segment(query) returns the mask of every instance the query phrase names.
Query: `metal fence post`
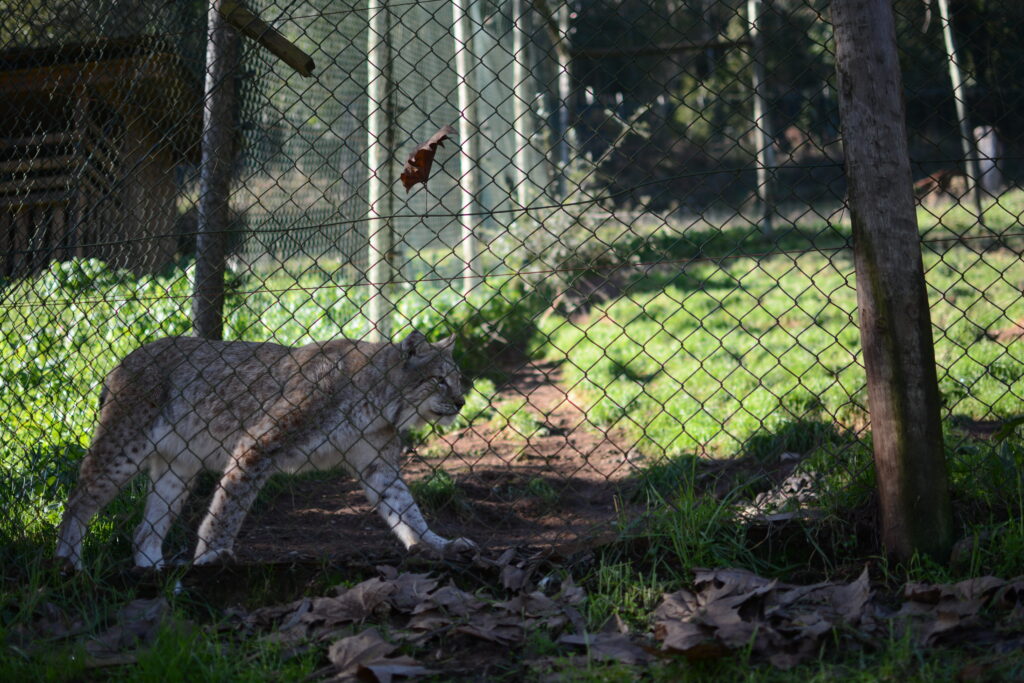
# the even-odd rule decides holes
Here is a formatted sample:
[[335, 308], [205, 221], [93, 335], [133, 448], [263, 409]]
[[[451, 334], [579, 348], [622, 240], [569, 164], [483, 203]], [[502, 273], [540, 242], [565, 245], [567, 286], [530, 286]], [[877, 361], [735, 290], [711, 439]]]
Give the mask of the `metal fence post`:
[[368, 205], [367, 225], [369, 242], [368, 275], [370, 286], [368, 305], [368, 317], [371, 324], [368, 336], [371, 341], [385, 341], [390, 338], [392, 313], [394, 309], [390, 284], [394, 276], [392, 264], [394, 256], [393, 231], [393, 200], [394, 170], [391, 156], [394, 146], [394, 113], [390, 104], [392, 96], [392, 57], [390, 39], [391, 22], [386, 0], [368, 0], [367, 79], [368, 119], [367, 123]]
[[233, 69], [237, 46], [237, 34], [228, 25], [221, 13], [221, 0], [212, 0], [208, 10], [208, 34], [207, 39], [203, 126], [201, 148], [200, 189], [196, 246], [196, 261], [192, 308], [193, 329], [197, 336], [212, 339], [221, 339], [223, 335], [224, 277], [226, 265], [226, 235], [229, 219], [229, 203], [232, 156], [232, 121], [234, 101]]
[[913, 195], [893, 10], [889, 0], [835, 0], [832, 4], [837, 79], [853, 234], [860, 330], [868, 387], [868, 396], [884, 546], [890, 555], [905, 561], [918, 551], [941, 558], [947, 555], [952, 541], [952, 518], [940, 418], [940, 404], [931, 327]]
[[469, 16], [466, 3], [474, 0], [453, 0], [452, 7], [453, 35], [455, 43], [455, 54], [458, 106], [460, 114], [458, 124], [460, 169], [459, 185], [461, 192], [460, 206], [461, 240], [463, 267], [462, 283], [463, 293], [469, 293], [474, 287], [480, 274], [479, 270], [477, 240], [475, 229], [478, 186], [477, 181], [478, 137], [478, 123], [476, 119], [475, 95], [470, 80], [472, 49], [472, 32], [468, 26]]

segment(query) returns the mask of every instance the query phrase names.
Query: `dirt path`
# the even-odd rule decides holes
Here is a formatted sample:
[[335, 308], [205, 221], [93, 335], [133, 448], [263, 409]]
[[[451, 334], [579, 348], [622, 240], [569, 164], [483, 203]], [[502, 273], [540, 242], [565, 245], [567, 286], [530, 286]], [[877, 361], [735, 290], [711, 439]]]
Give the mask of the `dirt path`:
[[[494, 398], [495, 405], [525, 399], [525, 408], [534, 414], [542, 429], [530, 436], [520, 434], [514, 427], [492, 419], [446, 435], [420, 447], [405, 466], [406, 478], [411, 482], [428, 477], [434, 470], [444, 470], [456, 481], [458, 494], [446, 503], [425, 504], [425, 513], [438, 534], [470, 537], [490, 551], [511, 547], [548, 547], [575, 543], [607, 530], [616, 519], [616, 497], [628, 485], [625, 480], [633, 471], [621, 436], [603, 433], [591, 425], [559, 383], [561, 376], [557, 364], [522, 360]], [[314, 478], [284, 480], [281, 492], [252, 511], [235, 546], [240, 561], [256, 563], [320, 559], [339, 561], [349, 558], [386, 558], [398, 555], [402, 549], [369, 506], [354, 480], [339, 472]]]

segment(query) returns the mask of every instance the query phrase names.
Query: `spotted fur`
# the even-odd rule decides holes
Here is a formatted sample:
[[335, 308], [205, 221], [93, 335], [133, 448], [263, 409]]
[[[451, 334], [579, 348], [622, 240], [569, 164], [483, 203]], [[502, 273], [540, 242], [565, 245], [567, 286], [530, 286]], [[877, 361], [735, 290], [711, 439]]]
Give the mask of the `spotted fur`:
[[78, 482], [67, 503], [58, 536], [56, 555], [81, 568], [81, 545], [90, 520], [142, 471], [149, 472], [150, 484], [143, 520], [134, 535], [134, 560], [137, 567], [163, 567], [163, 542], [199, 473], [208, 469], [222, 474], [199, 533], [193, 563], [204, 564], [227, 559], [249, 507], [271, 474], [342, 466], [358, 478], [368, 498], [406, 548], [420, 544], [439, 551], [474, 547], [467, 539], [446, 540], [431, 531], [401, 477], [402, 431], [425, 422], [450, 423], [464, 404], [461, 377], [452, 355], [453, 338], [432, 344], [416, 331], [398, 344], [379, 344], [341, 339], [294, 348], [267, 343], [226, 342], [174, 336], [148, 344], [129, 354], [106, 378], [94, 439], [81, 465]]

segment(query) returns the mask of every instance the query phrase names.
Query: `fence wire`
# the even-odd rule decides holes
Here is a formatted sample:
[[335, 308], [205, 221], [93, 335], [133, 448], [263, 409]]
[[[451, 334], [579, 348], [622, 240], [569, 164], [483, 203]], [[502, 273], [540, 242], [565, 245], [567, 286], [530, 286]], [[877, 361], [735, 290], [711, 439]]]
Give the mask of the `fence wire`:
[[[77, 564], [112, 553], [146, 567], [189, 557], [201, 561], [372, 556], [419, 544], [442, 551], [564, 544], [649, 523], [651, 509], [683, 509], [696, 496], [718, 496], [750, 529], [870, 514], [874, 481], [828, 4], [825, 0], [506, 0], [397, 1], [253, 0], [246, 6], [314, 60], [313, 75], [305, 77], [253, 39], [237, 36], [238, 53], [211, 54], [206, 3], [28, 1], [0, 17], [0, 386], [3, 543], [40, 543]], [[1021, 491], [1021, 442], [1013, 427], [1024, 410], [1021, 147], [1024, 8], [1013, 2], [896, 0], [906, 119], [954, 499], [964, 520], [1005, 515]], [[222, 340], [190, 338], [208, 264], [219, 259], [196, 238], [224, 246]], [[416, 149], [447, 124], [452, 132], [435, 150], [429, 178], [407, 189], [400, 179]], [[214, 196], [203, 176], [215, 157], [228, 182], [225, 197]], [[277, 480], [272, 474], [333, 468], [348, 472]], [[226, 60], [227, 78], [206, 79], [210, 59]], [[217, 150], [202, 141], [212, 126], [229, 133]], [[227, 94], [227, 117], [211, 121], [212, 101]]]

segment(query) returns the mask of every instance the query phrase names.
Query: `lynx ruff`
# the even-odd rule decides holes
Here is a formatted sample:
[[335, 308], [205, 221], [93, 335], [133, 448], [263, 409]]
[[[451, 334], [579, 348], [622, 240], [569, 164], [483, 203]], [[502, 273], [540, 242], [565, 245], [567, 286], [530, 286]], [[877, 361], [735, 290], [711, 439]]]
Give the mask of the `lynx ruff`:
[[269, 343], [227, 342], [175, 336], [147, 344], [128, 355], [106, 378], [100, 401], [99, 421], [59, 528], [56, 555], [82, 568], [81, 544], [90, 520], [145, 468], [151, 482], [142, 521], [134, 535], [134, 563], [140, 567], [164, 567], [163, 542], [201, 470], [223, 473], [199, 532], [193, 563], [199, 565], [231, 559], [234, 541], [251, 504], [270, 474], [343, 466], [359, 480], [368, 499], [406, 548], [421, 545], [439, 552], [471, 550], [476, 545], [464, 537], [449, 541], [430, 530], [399, 472], [403, 430], [428, 422], [450, 423], [464, 404], [461, 375], [452, 356], [454, 337], [431, 344], [417, 331], [397, 344], [364, 342], [342, 339], [291, 348]]

